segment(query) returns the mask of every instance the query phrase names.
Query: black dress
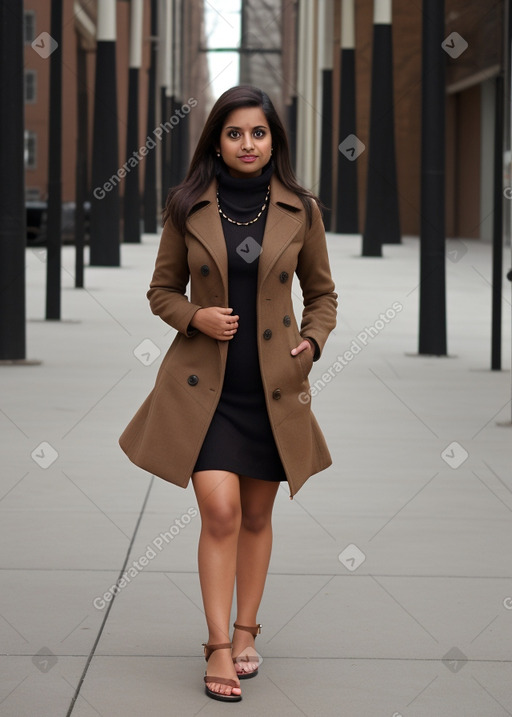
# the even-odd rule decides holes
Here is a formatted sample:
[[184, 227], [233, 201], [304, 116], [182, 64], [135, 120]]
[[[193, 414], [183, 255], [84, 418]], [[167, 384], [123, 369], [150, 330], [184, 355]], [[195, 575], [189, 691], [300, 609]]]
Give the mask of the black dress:
[[[259, 365], [257, 342], [257, 319], [256, 308], [258, 267], [268, 206], [258, 220], [247, 226], [238, 226], [221, 218], [227, 248], [228, 264], [228, 304], [240, 318], [237, 332], [229, 342], [226, 368], [221, 397], [199, 454], [194, 470], [224, 470], [254, 478], [272, 481], [285, 481], [286, 477], [270, 426]], [[272, 173], [271, 164], [267, 165], [260, 176], [240, 179], [231, 177], [223, 162], [218, 171], [219, 200], [221, 208], [228, 217], [238, 221], [248, 221], [255, 218], [263, 205]]]

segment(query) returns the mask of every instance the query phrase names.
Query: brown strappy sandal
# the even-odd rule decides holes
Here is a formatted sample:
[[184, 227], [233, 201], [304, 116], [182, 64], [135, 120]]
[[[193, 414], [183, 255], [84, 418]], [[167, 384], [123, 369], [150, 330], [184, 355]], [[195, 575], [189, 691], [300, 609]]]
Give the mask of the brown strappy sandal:
[[[224, 678], [207, 675], [206, 672], [204, 678], [206, 695], [216, 700], [227, 702], [236, 702], [241, 701], [242, 697], [241, 695], [226, 695], [215, 692], [208, 688], [206, 682], [221, 684], [229, 686], [233, 688], [237, 688], [240, 686], [232, 679]], [[213, 652], [220, 649], [232, 649], [232, 643], [212, 644], [203, 643], [204, 648], [205, 660], [208, 661]]]
[[[254, 626], [245, 626], [234, 623], [234, 629], [240, 630], [248, 632], [254, 637], [261, 633], [262, 624], [258, 624]], [[252, 656], [248, 655], [246, 656], [233, 658], [233, 662], [236, 670], [236, 665], [249, 662], [254, 662], [259, 663], [260, 657], [257, 655]], [[250, 672], [237, 672], [238, 680], [253, 678], [259, 673], [259, 666], [256, 669]]]

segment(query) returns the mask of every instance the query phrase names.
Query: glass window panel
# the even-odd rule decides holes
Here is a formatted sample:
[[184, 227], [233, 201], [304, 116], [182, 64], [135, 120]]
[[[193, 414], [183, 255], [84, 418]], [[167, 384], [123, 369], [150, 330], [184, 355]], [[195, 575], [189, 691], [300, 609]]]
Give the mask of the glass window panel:
[[205, 30], [207, 46], [209, 49], [220, 48], [238, 48], [240, 44], [241, 20], [241, 0], [217, 0], [215, 3], [205, 0]]
[[34, 11], [24, 11], [24, 43], [32, 43], [35, 38], [35, 15]]

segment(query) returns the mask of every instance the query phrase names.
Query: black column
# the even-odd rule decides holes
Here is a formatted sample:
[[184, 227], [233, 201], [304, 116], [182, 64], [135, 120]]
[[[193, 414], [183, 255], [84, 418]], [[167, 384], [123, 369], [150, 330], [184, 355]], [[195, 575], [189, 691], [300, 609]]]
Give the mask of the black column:
[[62, 154], [62, 0], [52, 0], [51, 7], [51, 35], [57, 46], [50, 56], [50, 86], [49, 91], [50, 101], [49, 124], [48, 163], [48, 203], [47, 226], [46, 299], [46, 319], [58, 321], [61, 317], [61, 242], [62, 178], [61, 160]]
[[172, 114], [173, 98], [167, 95], [167, 89], [164, 85], [161, 89], [161, 124], [166, 126], [167, 130], [162, 130], [161, 149], [161, 197], [162, 209], [165, 205], [168, 192], [172, 184], [171, 167], [171, 141], [169, 125], [169, 120]]
[[287, 107], [287, 119], [288, 137], [290, 149], [290, 156], [293, 169], [296, 171], [297, 149], [297, 96], [293, 95], [291, 98], [291, 103]]
[[78, 32], [76, 39], [77, 55], [77, 140], [76, 144], [75, 201], [75, 288], [84, 288], [84, 251], [86, 226], [85, 221], [84, 203], [88, 194], [88, 104], [86, 58], [86, 53], [81, 44]]
[[501, 370], [501, 343], [502, 333], [501, 329], [502, 315], [503, 253], [503, 158], [504, 108], [504, 80], [502, 75], [497, 75], [495, 83], [495, 126], [494, 149], [494, 197], [493, 230], [492, 288], [492, 322], [491, 345], [491, 370]]
[[370, 118], [365, 226], [363, 237], [363, 256], [382, 256], [382, 243], [401, 243], [400, 232], [395, 152], [392, 41], [392, 23], [375, 23], [373, 33], [373, 50]]
[[[137, 162], [127, 173], [125, 179], [123, 204], [124, 228], [124, 243], [140, 243], [141, 239], [140, 225], [141, 213], [141, 201], [139, 187], [139, 163]], [[139, 85], [139, 67], [129, 67], [129, 84], [127, 130], [126, 155], [127, 160], [137, 152], [139, 145], [138, 99]]]
[[[151, 0], [151, 29], [150, 64], [148, 75], [148, 91], [146, 136], [153, 138], [153, 132], [156, 126], [156, 74], [157, 52], [157, 0]], [[145, 161], [144, 194], [144, 231], [150, 233], [157, 233], [157, 225], [156, 161], [157, 153], [156, 146], [149, 151]]]
[[[169, 177], [169, 187], [172, 187], [180, 183], [181, 179], [182, 152], [181, 135], [182, 122], [177, 112], [182, 104], [176, 96], [172, 96], [170, 105], [171, 109], [170, 113], [167, 118], [168, 122], [172, 119], [176, 121], [171, 123], [171, 129], [169, 133], [169, 140], [170, 147], [169, 154], [170, 158]], [[175, 72], [175, 64], [173, 61], [173, 72]]]
[[421, 139], [421, 214], [420, 269], [419, 344], [419, 354], [447, 355], [446, 322], [445, 249], [445, 54], [441, 47], [444, 37], [445, 20], [444, 15], [444, 0], [423, 0], [422, 23], [422, 116]]
[[332, 184], [333, 180], [332, 161], [333, 128], [332, 123], [333, 104], [332, 99], [332, 77], [333, 73], [332, 69], [327, 68], [322, 70], [322, 108], [321, 131], [320, 177], [320, 186], [319, 197], [324, 205], [323, 212], [324, 225], [327, 231], [331, 231], [332, 215]]
[[[336, 219], [335, 232], [340, 233], [354, 234], [359, 232], [358, 210], [357, 158], [352, 152], [339, 151], [337, 159], [337, 186]], [[343, 142], [351, 135], [356, 135], [356, 100], [355, 77], [355, 49], [351, 48], [341, 48], [340, 104], [339, 111], [338, 134], [339, 144], [343, 146]]]
[[116, 66], [116, 40], [98, 40], [96, 58], [95, 93], [93, 139], [92, 180], [90, 256], [90, 264], [98, 266], [120, 266], [120, 240], [119, 223], [120, 217], [119, 194], [118, 132]]
[[0, 108], [0, 199], [0, 361], [24, 360], [26, 356], [25, 317], [25, 256], [26, 236], [24, 170], [24, 111], [23, 4], [22, 0], [12, 0], [0, 3], [0, 96], [2, 100]]

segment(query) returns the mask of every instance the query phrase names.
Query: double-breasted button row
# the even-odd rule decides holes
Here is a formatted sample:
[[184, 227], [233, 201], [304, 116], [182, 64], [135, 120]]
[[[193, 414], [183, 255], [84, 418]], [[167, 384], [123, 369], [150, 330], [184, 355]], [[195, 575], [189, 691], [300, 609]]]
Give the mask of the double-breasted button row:
[[205, 264], [200, 267], [200, 269], [201, 275], [205, 277], [209, 275], [210, 271], [209, 266]]
[[188, 377], [187, 381], [190, 386], [194, 386], [198, 384], [199, 380], [198, 376], [194, 374], [193, 374]]

